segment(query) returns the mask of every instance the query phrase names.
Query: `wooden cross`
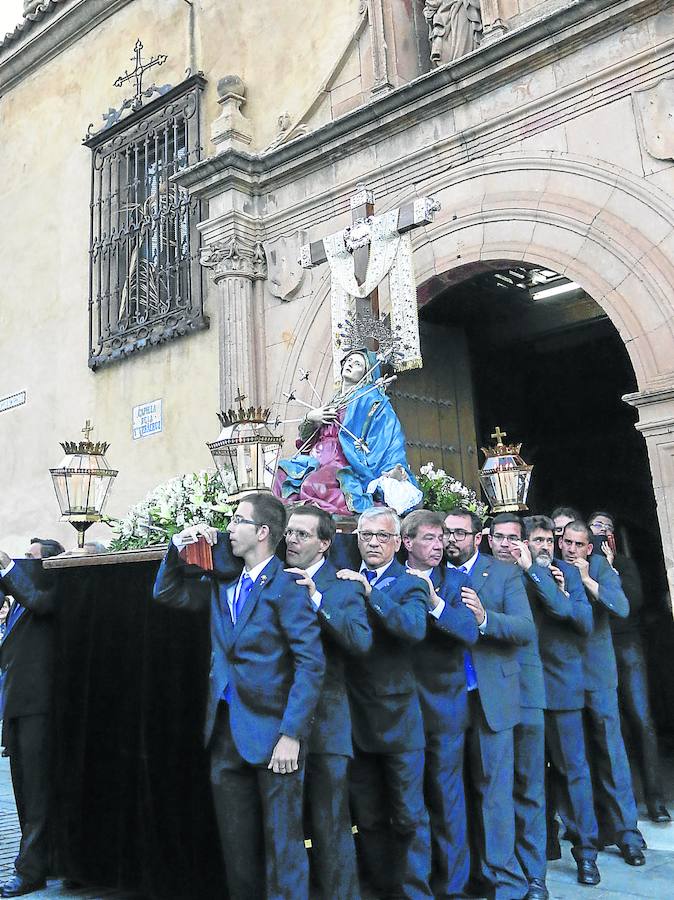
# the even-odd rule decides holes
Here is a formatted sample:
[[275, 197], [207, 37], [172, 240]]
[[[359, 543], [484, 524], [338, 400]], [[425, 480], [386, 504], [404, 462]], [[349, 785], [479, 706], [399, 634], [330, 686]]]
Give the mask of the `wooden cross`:
[[242, 405], [244, 400], [247, 399], [247, 395], [243, 394], [241, 389], [239, 386], [237, 397], [236, 395], [234, 399], [241, 407]]
[[[151, 58], [147, 63], [143, 64], [141, 58], [141, 53], [143, 45], [139, 38], [136, 43], [134, 48], [135, 54], [135, 68], [130, 72], [126, 71], [115, 80], [114, 86], [120, 87], [127, 81], [135, 80], [136, 84], [136, 92], [131, 109], [138, 110], [142, 105], [142, 97], [143, 95], [142, 84], [144, 73], [153, 67], [163, 65], [167, 59], [167, 55], [162, 54]], [[134, 57], [131, 57], [131, 61], [134, 61]]]
[[90, 433], [94, 430], [89, 419], [86, 419], [85, 426], [82, 430], [82, 434], [83, 433], [87, 442], [91, 441], [90, 440]]
[[[430, 198], [424, 197], [399, 207], [398, 213], [397, 230], [401, 235], [415, 228], [432, 222], [434, 214], [439, 208], [439, 204]], [[352, 237], [361, 229], [366, 232], [366, 220], [374, 215], [374, 193], [363, 184], [357, 184], [357, 191], [350, 201], [352, 223], [350, 229]], [[327, 261], [323, 239], [303, 246], [300, 251], [299, 261], [302, 268], [312, 268]], [[355, 280], [360, 286], [365, 282], [370, 258], [370, 241], [365, 233], [363, 244], [353, 250]], [[356, 320], [379, 319], [379, 301], [377, 287], [366, 298], [356, 298]], [[367, 348], [376, 352], [379, 348], [379, 342], [374, 336], [365, 341]]]
[[507, 436], [507, 432], [502, 432], [498, 425], [495, 429], [495, 433], [491, 434], [491, 437], [495, 440], [497, 445], [503, 445], [503, 438]]

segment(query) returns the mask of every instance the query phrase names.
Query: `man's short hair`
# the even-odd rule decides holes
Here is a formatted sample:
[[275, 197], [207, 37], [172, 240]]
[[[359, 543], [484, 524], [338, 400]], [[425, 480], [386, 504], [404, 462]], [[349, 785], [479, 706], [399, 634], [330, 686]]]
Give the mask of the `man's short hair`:
[[456, 506], [443, 513], [443, 522], [449, 516], [457, 516], [468, 517], [471, 522], [471, 529], [473, 533], [477, 534], [482, 532], [483, 524], [481, 519], [477, 514], [472, 511], [460, 506]]
[[363, 525], [376, 519], [387, 516], [391, 518], [394, 524], [394, 534], [400, 535], [401, 527], [400, 519], [395, 510], [385, 506], [376, 507], [374, 506], [365, 510], [359, 517], [357, 527], [357, 529], [360, 533]]
[[57, 541], [53, 539], [44, 539], [37, 537], [32, 537], [29, 544], [39, 544], [41, 547], [41, 558], [47, 558], [59, 555], [65, 552], [64, 547]]
[[558, 506], [551, 512], [550, 516], [553, 520], [558, 517], [567, 517], [575, 521], [582, 520], [582, 515], [578, 510], [569, 506]]
[[615, 518], [613, 514], [609, 512], [600, 510], [595, 510], [597, 511], [592, 512], [587, 521], [591, 524], [597, 516], [601, 516], [607, 518], [611, 521], [612, 525], [615, 526]]
[[401, 533], [403, 537], [415, 538], [420, 527], [439, 527], [442, 531], [444, 524], [444, 516], [441, 512], [423, 509], [413, 511], [406, 516], [401, 525]]
[[494, 536], [495, 527], [502, 524], [508, 524], [513, 523], [519, 525], [520, 537], [522, 537], [524, 533], [523, 525], [521, 518], [512, 513], [506, 513], [508, 512], [498, 514], [492, 519], [489, 530], [489, 535]]
[[316, 521], [317, 525], [316, 529], [319, 540], [332, 542], [336, 532], [336, 527], [333, 518], [328, 512], [321, 508], [308, 504], [296, 506], [290, 510], [290, 516], [297, 515], [312, 516]]
[[564, 528], [563, 535], [569, 530], [584, 533], [587, 539], [588, 543], [591, 543], [593, 535], [591, 531], [584, 521], [578, 519], [568, 523]]
[[544, 515], [533, 515], [524, 518], [523, 523], [527, 540], [535, 530], [539, 530], [548, 531], [554, 534], [554, 528], [555, 528], [553, 519]]
[[275, 548], [282, 538], [286, 523], [286, 509], [283, 503], [271, 494], [263, 491], [244, 495], [241, 502], [249, 502], [253, 508], [255, 521], [261, 524], [266, 524], [269, 529], [271, 543]]

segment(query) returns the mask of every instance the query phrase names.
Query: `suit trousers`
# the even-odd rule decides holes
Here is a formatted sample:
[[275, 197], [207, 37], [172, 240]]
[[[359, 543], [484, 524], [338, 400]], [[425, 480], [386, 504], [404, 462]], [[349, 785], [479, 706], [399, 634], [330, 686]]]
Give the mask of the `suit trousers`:
[[615, 842], [619, 845], [641, 846], [641, 836], [637, 826], [637, 812], [631, 778], [631, 774], [622, 736], [616, 689], [585, 691], [585, 719], [588, 742], [588, 756], [592, 773], [595, 801], [599, 819], [607, 832], [601, 836], [604, 843]]
[[645, 799], [648, 805], [657, 805], [663, 797], [657, 736], [650, 709], [647, 669], [640, 637], [632, 634], [613, 638], [618, 672], [618, 686], [619, 706], [635, 748]]
[[299, 770], [290, 774], [275, 774], [265, 766], [252, 766], [240, 757], [231, 735], [228, 704], [220, 702], [210, 747], [211, 761], [210, 771], [212, 792], [225, 864], [229, 900], [251, 900], [259, 897], [268, 900], [309, 900], [308, 859], [304, 844], [302, 813], [304, 770], [302, 759]]
[[467, 754], [470, 783], [477, 802], [475, 811], [477, 824], [481, 874], [491, 887], [488, 893], [489, 900], [518, 900], [528, 893], [528, 883], [515, 854], [515, 816], [513, 796], [514, 784], [514, 753], [513, 732], [511, 728], [496, 732], [492, 731], [486, 722], [477, 690], [469, 691], [470, 725], [467, 734]]
[[381, 897], [413, 900], [432, 897], [429, 882], [431, 860], [429, 820], [423, 797], [424, 750], [385, 754], [365, 753], [356, 748], [351, 768], [350, 783], [351, 804], [358, 829], [358, 850], [365, 877]]
[[521, 712], [521, 721], [514, 729], [514, 793], [516, 840], [515, 844], [516, 856], [528, 881], [535, 879], [545, 880], [547, 867], [546, 854], [547, 828], [546, 823], [545, 772], [545, 726], [543, 709], [522, 707]]
[[595, 860], [597, 856], [598, 828], [594, 808], [592, 783], [586, 752], [582, 710], [546, 710], [545, 715], [545, 731], [547, 748], [552, 770], [552, 784], [553, 806], [556, 806], [571, 838], [573, 846], [572, 852], [575, 859]]
[[50, 724], [48, 715], [39, 714], [9, 719], [4, 722], [4, 737], [7, 750], [10, 756], [10, 769], [21, 832], [19, 852], [15, 862], [15, 870], [29, 882], [39, 882], [47, 876], [49, 853], [48, 824], [50, 771]]
[[308, 806], [311, 825], [312, 855], [312, 871], [319, 888], [319, 896], [324, 900], [359, 900], [360, 894], [349, 804], [348, 783], [347, 773], [349, 758], [343, 755], [311, 752], [307, 755], [305, 781], [305, 802]]
[[455, 733], [446, 730], [426, 732], [424, 787], [426, 803], [430, 818], [432, 858], [431, 885], [433, 896], [437, 900], [464, 896], [463, 890], [468, 880], [470, 869], [468, 841], [466, 830], [466, 807], [463, 774], [465, 735], [463, 731]]

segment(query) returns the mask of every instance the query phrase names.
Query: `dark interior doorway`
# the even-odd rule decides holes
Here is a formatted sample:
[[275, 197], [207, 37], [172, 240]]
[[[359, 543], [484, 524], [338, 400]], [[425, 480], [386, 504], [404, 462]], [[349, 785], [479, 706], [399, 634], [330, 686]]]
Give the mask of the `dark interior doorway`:
[[[502, 262], [451, 273], [453, 283], [438, 291], [438, 284], [422, 288], [421, 330], [431, 328], [463, 331], [471, 375], [475, 429], [478, 447], [491, 445], [490, 435], [497, 425], [507, 432], [507, 442], [522, 442], [522, 457], [535, 466], [528, 501], [531, 512], [549, 513], [555, 505], [573, 505], [586, 515], [598, 508], [611, 510], [620, 524], [618, 538], [624, 551], [635, 558], [644, 582], [647, 608], [643, 617], [654, 712], [661, 736], [674, 742], [674, 686], [670, 663], [674, 650], [674, 626], [668, 604], [667, 585], [649, 463], [644, 439], [634, 427], [638, 414], [621, 397], [638, 389], [627, 351], [616, 329], [597, 304], [577, 286], [557, 274]], [[549, 284], [567, 288], [555, 296], [532, 299]]]

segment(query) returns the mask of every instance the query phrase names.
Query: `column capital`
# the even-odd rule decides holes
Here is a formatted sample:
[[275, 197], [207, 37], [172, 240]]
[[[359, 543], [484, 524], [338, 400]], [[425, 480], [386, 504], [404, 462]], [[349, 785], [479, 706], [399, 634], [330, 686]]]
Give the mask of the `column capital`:
[[201, 249], [200, 261], [202, 266], [213, 270], [213, 278], [216, 284], [224, 279], [234, 277], [244, 277], [253, 281], [267, 279], [267, 264], [265, 251], [262, 242], [258, 240], [252, 241], [244, 238], [236, 233], [232, 233], [229, 237], [217, 239]]

